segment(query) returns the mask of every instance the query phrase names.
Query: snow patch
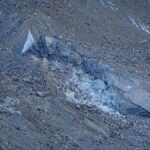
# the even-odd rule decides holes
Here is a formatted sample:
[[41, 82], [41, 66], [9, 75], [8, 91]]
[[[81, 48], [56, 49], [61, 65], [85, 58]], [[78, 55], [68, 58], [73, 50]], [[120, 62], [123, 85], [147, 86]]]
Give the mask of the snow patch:
[[100, 0], [101, 5], [105, 6], [106, 7], [110, 8], [114, 11], [117, 11], [118, 9], [117, 5], [116, 7], [115, 4], [111, 1], [105, 1], [107, 0], [103, 1], [105, 0]]
[[141, 20], [137, 19], [135, 19], [129, 16], [129, 19], [131, 22], [136, 28], [141, 30], [149, 34], [150, 34], [150, 32], [149, 27], [144, 24]]

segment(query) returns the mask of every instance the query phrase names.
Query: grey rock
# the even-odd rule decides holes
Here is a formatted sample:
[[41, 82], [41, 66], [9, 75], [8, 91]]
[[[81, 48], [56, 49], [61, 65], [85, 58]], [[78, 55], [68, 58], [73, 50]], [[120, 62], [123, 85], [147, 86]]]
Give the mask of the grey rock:
[[39, 91], [35, 94], [37, 94], [37, 96], [41, 97], [45, 97], [46, 95], [46, 93], [45, 92], [41, 92]]

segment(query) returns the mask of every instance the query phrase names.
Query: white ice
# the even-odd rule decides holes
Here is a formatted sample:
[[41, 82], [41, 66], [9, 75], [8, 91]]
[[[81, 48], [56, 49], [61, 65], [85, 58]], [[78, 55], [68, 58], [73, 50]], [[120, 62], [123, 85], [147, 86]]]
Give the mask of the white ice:
[[35, 41], [29, 29], [28, 34], [28, 35], [23, 48], [22, 50], [22, 54], [24, 54], [26, 52], [34, 45]]

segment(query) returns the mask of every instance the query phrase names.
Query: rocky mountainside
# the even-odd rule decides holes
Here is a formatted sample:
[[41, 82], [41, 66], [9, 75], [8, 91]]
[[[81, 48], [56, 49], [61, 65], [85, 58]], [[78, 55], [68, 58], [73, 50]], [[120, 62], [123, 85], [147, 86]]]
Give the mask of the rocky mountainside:
[[117, 0], [57, 0], [7, 0], [9, 1], [1, 0], [0, 3], [0, 97], [0, 149], [5, 150], [51, 150], [66, 150], [64, 149], [73, 150], [83, 149], [96, 150], [112, 150], [116, 149], [121, 150], [131, 149], [148, 150], [150, 143], [150, 79], [150, 16], [150, 0]]

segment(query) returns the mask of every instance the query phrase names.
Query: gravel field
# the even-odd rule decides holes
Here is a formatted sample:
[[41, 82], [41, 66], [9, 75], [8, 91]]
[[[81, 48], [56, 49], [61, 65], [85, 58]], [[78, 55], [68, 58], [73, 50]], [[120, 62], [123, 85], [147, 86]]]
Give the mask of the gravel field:
[[149, 150], [150, 144], [150, 40], [150, 0], [144, 0], [77, 0], [0, 0], [0, 150], [128, 150]]

